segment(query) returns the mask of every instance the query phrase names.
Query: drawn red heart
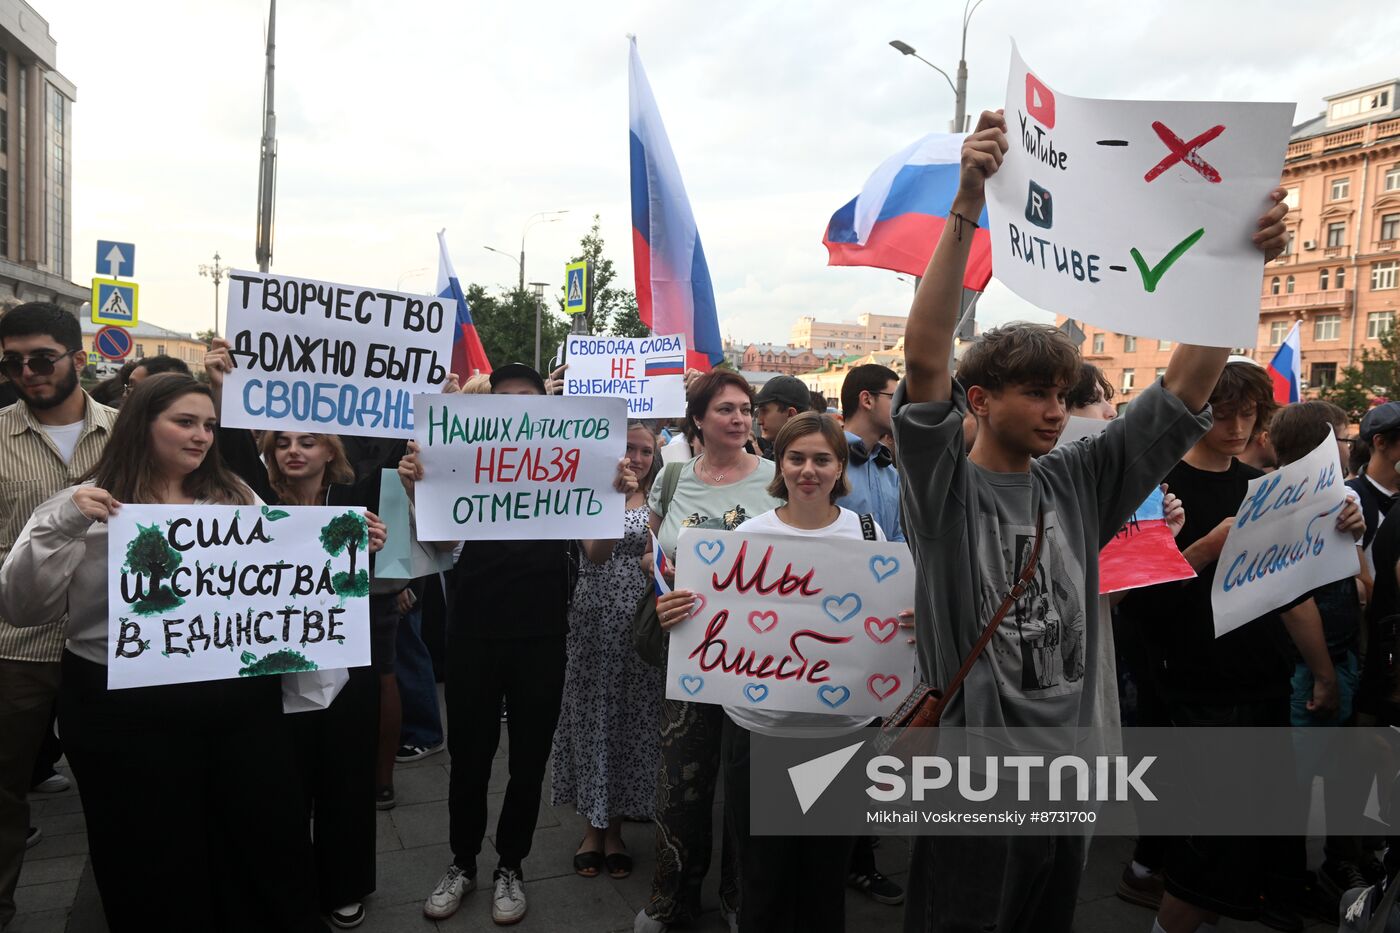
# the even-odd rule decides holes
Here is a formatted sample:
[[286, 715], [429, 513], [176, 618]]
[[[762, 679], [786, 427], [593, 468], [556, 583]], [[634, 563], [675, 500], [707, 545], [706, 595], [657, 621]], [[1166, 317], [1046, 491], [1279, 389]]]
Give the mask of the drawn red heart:
[[691, 612], [686, 618], [693, 618], [699, 615], [703, 610], [707, 602], [706, 598], [700, 594], [693, 595], [693, 603]]
[[872, 640], [878, 643], [888, 643], [897, 634], [899, 627], [898, 619], [890, 618], [882, 620], [877, 617], [868, 617], [865, 621], [865, 630]]
[[899, 689], [902, 680], [896, 675], [872, 674], [867, 681], [867, 688], [877, 699], [883, 701]]
[[[772, 611], [765, 611], [761, 612], [755, 611], [749, 614], [748, 623], [755, 631], [761, 634], [772, 630], [778, 622], [778, 617], [776, 612]], [[768, 622], [766, 626], [760, 625], [764, 621]]]

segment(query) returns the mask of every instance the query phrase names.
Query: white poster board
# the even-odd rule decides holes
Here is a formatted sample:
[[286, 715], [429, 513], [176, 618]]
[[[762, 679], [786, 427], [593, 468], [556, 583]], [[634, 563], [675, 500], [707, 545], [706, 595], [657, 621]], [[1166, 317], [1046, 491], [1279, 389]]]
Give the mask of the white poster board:
[[1329, 428], [1327, 439], [1305, 458], [1251, 481], [1217, 563], [1212, 586], [1212, 607], [1217, 638], [1266, 613], [1284, 605], [1317, 587], [1358, 573], [1361, 565], [1353, 536], [1336, 528], [1337, 518], [1347, 499], [1336, 438]]
[[126, 504], [108, 522], [109, 593], [108, 686], [113, 689], [362, 666], [370, 664], [368, 532], [363, 509], [323, 507], [213, 506], [162, 506]]
[[1053, 90], [1028, 69], [1013, 43], [1005, 109], [1009, 151], [987, 188], [994, 275], [1020, 296], [1042, 308], [1121, 333], [1211, 346], [1252, 347], [1258, 341], [1258, 295], [1264, 256], [1250, 241], [1258, 219], [1273, 205], [1267, 196], [1278, 184], [1295, 106], [1291, 103], [1252, 103], [1110, 100], [1074, 97]]
[[639, 338], [625, 337], [570, 335], [567, 342], [568, 369], [564, 377], [564, 396], [607, 396], [627, 399], [629, 416], [633, 418], [668, 418], [684, 416], [686, 409], [684, 378], [686, 363], [685, 335], [662, 335]]
[[434, 391], [446, 381], [450, 361], [456, 308], [442, 299], [278, 275], [234, 271], [229, 280], [227, 326], [235, 370], [225, 378], [221, 416], [223, 425], [235, 427], [404, 438], [412, 436], [414, 393]]
[[417, 535], [420, 541], [487, 540], [613, 539], [622, 537], [624, 496], [613, 489], [619, 462], [625, 454], [627, 405], [622, 399], [519, 395], [452, 395], [415, 396], [415, 435], [425, 478], [415, 488]]
[[666, 696], [673, 699], [733, 706], [874, 717], [890, 713], [915, 685], [916, 657], [906, 631], [899, 626], [898, 613], [913, 606], [915, 571], [908, 547], [903, 543], [683, 529], [677, 542], [676, 587], [697, 593], [698, 608], [690, 618], [670, 628]]

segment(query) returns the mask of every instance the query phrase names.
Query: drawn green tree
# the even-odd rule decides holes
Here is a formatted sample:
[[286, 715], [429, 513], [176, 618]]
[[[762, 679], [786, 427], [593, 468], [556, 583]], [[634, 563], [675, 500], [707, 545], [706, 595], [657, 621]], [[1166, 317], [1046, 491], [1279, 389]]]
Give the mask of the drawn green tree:
[[356, 555], [359, 549], [368, 545], [368, 535], [367, 524], [363, 517], [354, 512], [348, 512], [337, 516], [321, 529], [320, 541], [326, 552], [332, 556], [336, 556], [345, 551], [349, 553], [349, 571], [352, 578], [355, 573]]
[[182, 555], [168, 544], [165, 535], [157, 525], [143, 526], [138, 525], [138, 534], [128, 543], [125, 568], [149, 580], [146, 597], [132, 606], [136, 611], [146, 613], [158, 611], [180, 605], [183, 601], [162, 583], [182, 564]]
[[248, 651], [243, 652], [240, 659], [245, 666], [239, 670], [239, 676], [261, 676], [265, 675], [318, 670], [318, 665], [293, 649], [280, 649], [260, 658]]

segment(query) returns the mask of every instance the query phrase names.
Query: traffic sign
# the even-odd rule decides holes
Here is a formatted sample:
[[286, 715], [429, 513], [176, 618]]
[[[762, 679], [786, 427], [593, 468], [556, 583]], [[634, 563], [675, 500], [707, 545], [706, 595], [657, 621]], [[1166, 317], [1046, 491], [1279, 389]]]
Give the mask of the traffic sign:
[[565, 313], [571, 315], [583, 313], [587, 307], [587, 261], [582, 261], [566, 265], [566, 292]]
[[137, 307], [139, 288], [136, 282], [126, 282], [98, 277], [92, 279], [92, 294], [91, 303], [93, 323], [130, 327], [134, 327], [138, 322], [138, 311]]
[[98, 331], [94, 338], [94, 348], [97, 354], [108, 360], [115, 361], [124, 359], [132, 350], [132, 338], [129, 331], [119, 326], [108, 325]]
[[131, 278], [134, 274], [134, 244], [97, 240], [96, 273], [114, 278]]

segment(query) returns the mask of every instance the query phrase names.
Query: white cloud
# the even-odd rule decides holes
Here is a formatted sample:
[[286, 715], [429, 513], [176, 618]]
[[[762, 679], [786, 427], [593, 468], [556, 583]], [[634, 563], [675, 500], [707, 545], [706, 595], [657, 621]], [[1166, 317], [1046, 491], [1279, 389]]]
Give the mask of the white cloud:
[[[390, 5], [362, 0], [283, 0], [279, 7], [277, 77], [280, 158], [274, 269], [326, 279], [385, 287], [430, 287], [436, 270], [435, 231], [446, 226], [459, 275], [486, 284], [513, 284], [516, 264], [481, 247], [519, 251], [521, 224], [536, 210], [569, 209], [564, 220], [530, 230], [526, 278], [562, 282], [562, 266], [597, 212], [622, 281], [631, 281], [627, 153], [626, 32], [635, 32], [700, 224], [725, 331], [752, 340], [785, 340], [797, 315], [852, 320], [859, 312], [903, 313], [911, 290], [888, 272], [828, 267], [820, 239], [827, 220], [884, 157], [924, 132], [946, 128], [953, 96], [940, 76], [886, 46], [900, 37], [952, 72], [960, 10], [950, 2], [916, 15], [906, 3], [568, 3], [465, 4], [436, 0]], [[132, 0], [119, 8], [92, 0], [38, 0], [58, 45], [59, 68], [79, 86], [74, 115], [74, 278], [84, 282], [96, 237], [135, 241], [145, 317], [167, 326], [200, 330], [213, 321], [211, 285], [196, 272], [216, 251], [235, 266], [252, 267], [265, 1], [177, 4]], [[1359, 0], [1293, 14], [1274, 4], [1185, 0], [1162, 8], [1099, 1], [1058, 8], [1028, 0], [985, 0], [968, 39], [970, 112], [995, 105], [1002, 94], [1011, 33], [1034, 68], [1071, 94], [1298, 100], [1300, 120], [1319, 111], [1321, 95], [1394, 75], [1400, 27]], [[995, 285], [980, 306], [984, 323], [1039, 314]]]

